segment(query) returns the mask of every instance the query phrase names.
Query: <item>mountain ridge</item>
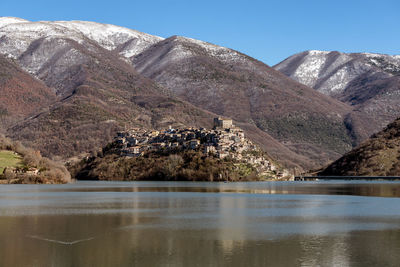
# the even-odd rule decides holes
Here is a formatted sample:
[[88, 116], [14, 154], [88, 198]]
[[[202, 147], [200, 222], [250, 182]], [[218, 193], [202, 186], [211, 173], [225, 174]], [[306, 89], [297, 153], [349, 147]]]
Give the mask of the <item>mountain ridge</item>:
[[371, 53], [343, 53], [336, 51], [319, 51], [313, 50], [303, 52], [293, 55], [273, 67], [295, 80], [312, 87], [316, 90], [325, 94], [333, 97], [340, 101], [349, 105], [356, 111], [368, 117], [371, 124], [376, 125], [373, 127], [368, 126], [367, 137], [380, 130], [393, 120], [400, 116], [400, 97], [397, 92], [400, 90], [400, 55], [391, 55]]
[[[176, 123], [191, 126], [207, 126], [207, 116], [221, 115], [233, 118], [237, 124], [241, 124], [249, 136], [253, 136], [265, 150], [272, 149], [271, 155], [291, 166], [301, 166], [305, 168], [320, 166], [337, 158], [365, 137], [366, 127], [364, 122], [369, 119], [363, 112], [355, 112], [351, 106], [318, 92], [289, 78], [280, 72], [257, 60], [237, 51], [198, 40], [179, 36], [173, 36], [165, 39], [112, 25], [78, 21], [66, 22], [31, 22], [14, 18], [0, 18], [0, 52], [10, 60], [15, 60], [19, 66], [57, 93], [58, 99], [49, 110], [8, 128], [8, 134], [35, 147], [31, 140], [46, 140], [36, 145], [44, 147], [53, 156], [71, 156], [93, 149], [94, 145], [101, 146], [111, 138], [112, 133], [126, 124], [135, 126], [160, 127]], [[90, 134], [91, 138], [84, 138], [85, 132]], [[105, 34], [99, 33], [105, 29]]]
[[[334, 95], [340, 93], [345, 90], [348, 83], [359, 75], [369, 72], [374, 72], [379, 71], [387, 73], [389, 75], [393, 75], [393, 73], [400, 73], [400, 55], [393, 55], [370, 53], [344, 53], [336, 51], [329, 51], [309, 50], [292, 55], [273, 67], [288, 76], [323, 93], [330, 95]], [[337, 71], [341, 71], [344, 75], [338, 77]], [[343, 72], [345, 68], [351, 69], [347, 73]]]
[[[323, 123], [327, 122], [328, 127], [338, 128], [343, 127], [341, 133], [346, 132], [345, 125], [341, 125], [346, 115], [352, 112], [351, 108], [347, 105], [316, 92], [309, 88], [296, 83], [258, 60], [227, 48], [218, 49], [215, 56], [208, 53], [207, 48], [214, 48], [213, 45], [183, 37], [173, 36], [153, 45], [133, 59], [134, 66], [140, 73], [169, 89], [179, 97], [198, 106], [219, 114], [234, 118], [239, 121], [250, 122], [282, 142], [300, 132], [307, 141], [285, 143], [295, 152], [307, 153], [308, 148], [322, 153], [322, 149], [318, 147], [321, 143], [317, 140], [307, 140], [307, 135], [311, 132], [306, 128], [319, 127], [324, 129]], [[317, 119], [321, 125], [312, 125], [298, 126], [296, 122], [307, 123], [311, 121], [310, 116]], [[284, 123], [294, 124], [293, 129], [289, 132], [282, 127]], [[350, 147], [352, 141], [346, 139], [347, 145], [343, 145], [341, 153]], [[332, 130], [325, 138], [332, 141]], [[341, 154], [330, 154], [331, 160]], [[337, 138], [341, 140], [348, 138], [343, 135]], [[334, 119], [339, 114], [340, 119]], [[297, 113], [292, 117], [291, 112]]]

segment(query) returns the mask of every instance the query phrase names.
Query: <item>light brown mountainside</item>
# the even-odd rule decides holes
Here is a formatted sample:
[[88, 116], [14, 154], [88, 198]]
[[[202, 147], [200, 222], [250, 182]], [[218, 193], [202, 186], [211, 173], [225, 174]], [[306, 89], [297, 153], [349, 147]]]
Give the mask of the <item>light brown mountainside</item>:
[[25, 118], [33, 115], [42, 110], [47, 108], [51, 104], [57, 100], [55, 92], [40, 81], [34, 78], [20, 68], [17, 64], [6, 58], [0, 55], [0, 131], [4, 131], [9, 126]]

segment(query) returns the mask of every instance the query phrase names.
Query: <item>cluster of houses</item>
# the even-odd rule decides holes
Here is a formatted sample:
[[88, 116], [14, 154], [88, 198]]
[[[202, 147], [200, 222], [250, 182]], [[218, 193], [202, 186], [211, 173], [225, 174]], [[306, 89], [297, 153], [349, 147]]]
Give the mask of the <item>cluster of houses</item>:
[[264, 171], [274, 171], [275, 167], [269, 160], [262, 156], [262, 153], [250, 153], [253, 151], [259, 151], [258, 147], [245, 137], [243, 130], [238, 127], [234, 126], [231, 119], [224, 119], [219, 117], [214, 119], [214, 129], [196, 128], [174, 129], [170, 127], [167, 129], [159, 131], [147, 131], [143, 129], [136, 128], [126, 131], [118, 133], [116, 137], [115, 142], [119, 144], [121, 156], [134, 157], [141, 156], [148, 151], [171, 150], [183, 150], [188, 149], [201, 151], [206, 155], [215, 156], [222, 159], [228, 157], [244, 162], [257, 165]]
[[36, 176], [39, 175], [39, 169], [32, 167], [27, 168], [15, 167], [7, 167], [3, 170], [3, 174], [9, 173], [20, 174], [24, 174], [32, 176]]

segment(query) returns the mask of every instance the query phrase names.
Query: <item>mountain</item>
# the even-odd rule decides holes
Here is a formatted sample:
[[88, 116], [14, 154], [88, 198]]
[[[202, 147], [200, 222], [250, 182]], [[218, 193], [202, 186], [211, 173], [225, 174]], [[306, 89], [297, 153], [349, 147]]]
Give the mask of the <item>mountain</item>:
[[112, 25], [79, 21], [31, 22], [16, 18], [0, 18], [0, 52], [9, 63], [14, 62], [34, 79], [55, 93], [43, 110], [7, 126], [8, 135], [44, 152], [47, 156], [67, 158], [101, 147], [110, 141], [115, 132], [125, 126], [151, 128], [165, 127], [169, 124], [203, 127], [209, 127], [213, 116], [221, 115], [233, 118], [236, 124], [245, 130], [247, 135], [271, 155], [287, 166], [317, 167], [337, 158], [349, 150], [370, 132], [366, 122], [370, 118], [361, 111], [356, 111], [349, 105], [318, 92], [291, 79], [261, 62], [231, 49], [184, 37], [174, 36], [167, 39]]
[[396, 118], [400, 116], [400, 96], [398, 92], [400, 89], [400, 55], [393, 56], [380, 54], [362, 53], [342, 53], [335, 51], [331, 52], [327, 51], [307, 51], [291, 56], [273, 67], [286, 75], [299, 82], [311, 87], [320, 92], [333, 97], [352, 106], [353, 109], [369, 117], [371, 123], [376, 127], [369, 127], [368, 133], [371, 134], [381, 129]]
[[78, 75], [80, 66], [91, 60], [96, 62], [96, 58], [104, 57], [108, 61], [124, 61], [127, 57], [135, 55], [151, 45], [161, 40], [162, 38], [115, 26], [91, 22], [72, 21], [38, 22], [30, 22], [14, 18], [0, 18], [0, 49], [1, 53], [17, 60], [20, 66], [34, 76], [42, 80], [49, 86], [56, 89], [58, 95], [67, 96], [81, 81], [82, 77]]
[[[163, 39], [163, 38], [118, 26], [93, 22], [79, 21], [46, 21], [32, 22], [18, 18], [0, 17], [0, 35], [2, 35], [0, 45], [2, 53], [6, 53], [14, 57], [20, 56], [23, 52], [27, 51], [32, 42], [39, 40], [40, 42], [46, 39], [70, 39], [82, 44], [87, 45], [90, 41], [108, 50], [127, 58], [131, 57], [141, 52], [149, 46]], [[39, 60], [32, 68], [38, 67], [40, 63]], [[43, 59], [50, 55], [42, 54]], [[36, 42], [32, 48], [38, 44]]]
[[[197, 106], [225, 116], [234, 118], [238, 121], [252, 124], [286, 145], [291, 150], [300, 155], [304, 155], [314, 162], [322, 163], [334, 159], [350, 149], [353, 142], [350, 128], [355, 128], [354, 132], [363, 131], [363, 123], [356, 127], [352, 123], [361, 116], [354, 114], [350, 106], [335, 100], [299, 83], [295, 82], [261, 62], [234, 50], [185, 37], [173, 36], [155, 44], [133, 58], [132, 63], [140, 73], [167, 88], [175, 95]], [[349, 121], [350, 113], [355, 119]], [[345, 121], [348, 121], [351, 127], [347, 127]]]
[[383, 130], [374, 135], [355, 149], [349, 152], [323, 170], [319, 175], [362, 176], [400, 176], [400, 166], [399, 162], [400, 158], [400, 119], [397, 119]]
[[138, 180], [183, 181], [260, 181], [282, 179], [290, 179], [291, 173], [275, 164], [265, 152], [243, 135], [243, 130], [232, 124], [232, 120], [218, 120], [213, 129], [198, 128], [164, 129], [156, 131], [142, 129], [130, 129], [126, 131], [119, 132], [113, 142], [104, 147], [101, 153], [85, 159], [69, 167], [72, 174], [76, 179], [105, 180], [124, 180], [131, 181]]
[[[13, 60], [33, 77], [37, 77], [47, 86], [53, 89], [57, 95], [57, 99], [43, 111], [13, 125], [7, 129], [7, 134], [14, 139], [20, 140], [29, 146], [41, 150], [45, 155], [66, 158], [98, 148], [109, 142], [117, 130], [127, 125], [146, 127], [156, 127], [172, 124], [206, 124], [213, 115], [165, 93], [163, 89], [154, 82], [138, 74], [132, 66], [114, 50], [110, 51], [77, 31], [60, 26], [58, 22], [51, 23], [45, 22], [18, 22], [0, 27], [1, 44], [0, 51], [8, 57], [8, 61]], [[117, 31], [115, 36], [110, 34], [106, 39], [111, 40], [120, 53], [133, 53], [142, 47], [135, 47], [128, 51], [129, 45], [135, 42], [144, 43], [148, 35], [137, 41], [140, 35], [133, 31], [127, 42], [127, 36]], [[99, 25], [99, 33], [108, 25]], [[91, 27], [91, 34], [97, 32]], [[100, 35], [94, 35], [99, 41]], [[75, 28], [78, 23], [71, 23]], [[99, 42], [105, 46], [104, 42]]]

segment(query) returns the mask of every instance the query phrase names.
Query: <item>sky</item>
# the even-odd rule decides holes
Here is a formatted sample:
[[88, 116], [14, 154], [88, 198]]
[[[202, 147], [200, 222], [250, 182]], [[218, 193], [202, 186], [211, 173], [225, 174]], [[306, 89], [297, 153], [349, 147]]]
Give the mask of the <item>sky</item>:
[[123, 26], [147, 33], [164, 37], [175, 35], [185, 36], [205, 41], [237, 50], [273, 66], [293, 54], [307, 50], [319, 50], [349, 52], [368, 52], [400, 55], [400, 0], [289, 0], [249, 0], [245, 1], [207, 0], [140, 0], [86, 0], [15, 0], [0, 1], [0, 16], [9, 16], [18, 17], [33, 21], [46, 20], [86, 20]]

